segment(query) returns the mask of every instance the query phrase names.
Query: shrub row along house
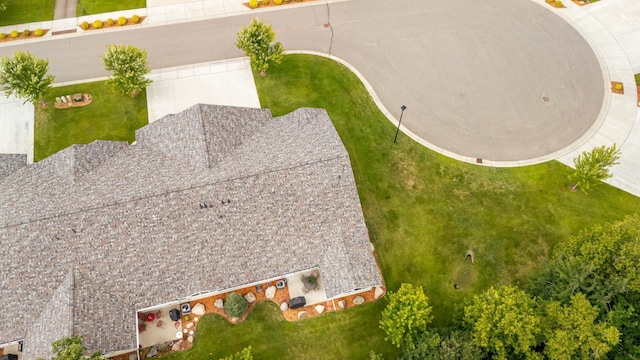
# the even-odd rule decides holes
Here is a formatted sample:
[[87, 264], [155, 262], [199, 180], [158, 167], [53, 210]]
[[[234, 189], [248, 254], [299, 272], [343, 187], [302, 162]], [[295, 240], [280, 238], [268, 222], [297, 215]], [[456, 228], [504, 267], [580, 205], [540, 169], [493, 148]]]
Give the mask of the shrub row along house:
[[365, 225], [348, 155], [325, 110], [304, 108], [274, 119], [268, 110], [205, 105], [196, 105], [176, 115], [169, 115], [137, 131], [135, 143], [103, 141], [68, 148], [36, 164], [26, 165], [24, 156], [0, 155], [0, 243], [4, 266], [0, 267], [0, 345], [19, 342], [24, 360], [51, 355], [51, 342], [66, 336], [83, 334], [87, 348], [107, 354], [136, 348], [136, 310], [211, 289], [229, 288], [310, 268], [320, 268], [327, 297], [332, 298], [362, 288], [383, 285]]

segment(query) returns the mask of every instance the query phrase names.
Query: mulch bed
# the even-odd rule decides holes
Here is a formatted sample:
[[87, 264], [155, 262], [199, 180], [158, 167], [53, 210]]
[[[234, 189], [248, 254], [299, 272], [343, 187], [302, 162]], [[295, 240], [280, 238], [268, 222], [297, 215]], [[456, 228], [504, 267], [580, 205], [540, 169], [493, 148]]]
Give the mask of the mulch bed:
[[[57, 109], [65, 109], [81, 107], [85, 106], [91, 103], [92, 101], [92, 96], [89, 94], [82, 94], [82, 101], [70, 101], [65, 102], [61, 103], [54, 101], [54, 107]], [[73, 100], [73, 96], [72, 95], [72, 100]], [[68, 105], [71, 104], [71, 106]]]
[[637, 86], [637, 104], [639, 108], [640, 106], [640, 86]]
[[[97, 30], [112, 28], [116, 28], [128, 26], [133, 25], [138, 25], [143, 23], [144, 19], [146, 19], [146, 16], [140, 16], [139, 15], [140, 19], [137, 23], [135, 23], [129, 18], [127, 19], [127, 23], [123, 25], [119, 25], [117, 22], [117, 19], [112, 19], [114, 20], [114, 24], [112, 25], [108, 25], [106, 21], [103, 21], [103, 24], [101, 28], [96, 28], [93, 26], [93, 22], [89, 22], [89, 26], [87, 29], [83, 29], [84, 31]], [[83, 26], [79, 25], [77, 25], [81, 28]]]
[[572, 0], [572, 2], [574, 2], [576, 4], [580, 6], [583, 6], [591, 4], [592, 3], [588, 1], [576, 0]]
[[41, 36], [37, 36], [33, 34], [33, 31], [30, 32], [32, 33], [28, 36], [24, 35], [24, 32], [20, 32], [18, 37], [16, 38], [12, 38], [9, 33], [5, 35], [7, 36], [3, 39], [0, 39], [0, 42], [5, 42], [17, 40], [28, 39], [36, 38], [40, 38], [47, 34], [50, 30], [51, 29], [43, 29], [43, 33]]
[[623, 85], [621, 82], [611, 81], [611, 90], [613, 93], [620, 94], [624, 94], [624, 88], [623, 88], [620, 90], [616, 89], [616, 85], [618, 84]]
[[565, 4], [563, 4], [559, 6], [558, 6], [556, 1], [545, 1], [545, 3], [555, 8], [565, 8], [567, 7], [563, 5]]
[[[278, 6], [294, 4], [302, 2], [316, 1], [314, 0], [299, 0], [283, 1], [283, 3], [279, 5], [273, 3], [273, 0], [264, 0], [260, 2], [256, 9], [257, 9], [274, 6]], [[250, 7], [248, 2], [244, 3], [243, 4], [243, 5], [253, 10], [253, 9], [255, 9]]]

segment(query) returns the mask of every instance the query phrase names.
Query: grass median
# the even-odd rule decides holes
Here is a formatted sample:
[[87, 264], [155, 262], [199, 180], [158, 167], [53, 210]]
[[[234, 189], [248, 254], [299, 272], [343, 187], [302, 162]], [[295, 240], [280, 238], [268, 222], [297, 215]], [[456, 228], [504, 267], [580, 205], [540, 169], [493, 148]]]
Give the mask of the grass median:
[[[602, 185], [588, 195], [570, 191], [567, 177], [573, 170], [556, 161], [533, 166], [510, 168], [492, 168], [463, 163], [438, 154], [416, 143], [401, 133], [396, 144], [392, 143], [396, 128], [381, 113], [357, 77], [343, 66], [329, 59], [308, 55], [287, 55], [280, 66], [270, 68], [266, 77], [254, 75], [262, 107], [271, 109], [275, 117], [302, 107], [326, 108], [349, 153], [366, 221], [388, 289], [394, 291], [404, 282], [423, 286], [433, 308], [435, 326], [448, 326], [466, 298], [496, 284], [520, 284], [545, 262], [556, 245], [582, 229], [601, 222], [618, 220], [640, 208], [640, 199], [608, 185]], [[251, 344], [256, 359], [365, 359], [371, 349], [395, 359], [397, 349], [382, 341], [384, 337], [377, 325], [385, 299], [361, 309], [352, 309], [305, 320], [295, 325], [287, 325], [276, 306], [259, 307], [259, 315], [252, 314], [244, 324], [232, 325], [215, 316], [204, 318], [199, 325], [197, 339], [192, 350], [172, 355], [170, 359], [217, 359]], [[298, 338], [317, 338], [321, 351], [300, 346]], [[272, 328], [295, 328], [296, 336], [274, 336]], [[467, 255], [470, 249], [473, 253], [473, 264]], [[351, 334], [356, 331], [358, 342]], [[216, 341], [222, 335], [224, 342]]]
[[[135, 130], [146, 125], [148, 121], [146, 101], [146, 92], [144, 91], [134, 98], [113, 91], [112, 87], [103, 81], [58, 87], [52, 89], [47, 109], [35, 106], [34, 161], [38, 161], [74, 144], [86, 144], [96, 140], [112, 140], [133, 142], [135, 138]], [[75, 94], [76, 93], [87, 93], [92, 95], [93, 99], [89, 105], [82, 107], [63, 109], [55, 109], [52, 101], [55, 97]]]

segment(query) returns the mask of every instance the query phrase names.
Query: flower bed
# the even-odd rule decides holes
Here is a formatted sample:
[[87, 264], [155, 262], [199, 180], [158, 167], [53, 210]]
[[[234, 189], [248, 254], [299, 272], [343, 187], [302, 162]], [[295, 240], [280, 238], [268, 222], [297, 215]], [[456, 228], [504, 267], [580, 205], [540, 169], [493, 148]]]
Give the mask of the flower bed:
[[124, 26], [135, 25], [141, 24], [144, 20], [146, 16], [133, 15], [131, 18], [121, 17], [117, 19], [112, 19], [110, 18], [104, 21], [100, 20], [96, 20], [91, 23], [85, 21], [77, 26], [86, 31], [95, 30], [109, 28], [115, 28]]
[[0, 42], [13, 41], [15, 40], [26, 39], [42, 37], [49, 32], [49, 29], [37, 29], [32, 31], [27, 29], [20, 32], [16, 30], [9, 33], [0, 33]]

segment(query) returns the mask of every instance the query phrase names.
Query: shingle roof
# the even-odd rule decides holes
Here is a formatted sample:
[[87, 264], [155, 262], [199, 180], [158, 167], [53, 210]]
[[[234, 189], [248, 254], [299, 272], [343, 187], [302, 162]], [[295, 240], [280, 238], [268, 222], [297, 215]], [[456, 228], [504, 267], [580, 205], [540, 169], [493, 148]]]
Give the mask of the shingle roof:
[[70, 333], [84, 335], [88, 349], [108, 352], [135, 347], [135, 311], [204, 290], [232, 287], [313, 267], [320, 267], [327, 296], [332, 297], [357, 288], [382, 284], [369, 241], [348, 156], [325, 110], [304, 108], [275, 119], [265, 110], [204, 105], [196, 105], [177, 115], [169, 115], [138, 131], [135, 145], [102, 141], [70, 148], [0, 179], [0, 203], [7, 204], [0, 209], [0, 243], [4, 266], [0, 267], [0, 320], [7, 331], [0, 332], [0, 343], [25, 337], [25, 360], [45, 355], [52, 341]]

